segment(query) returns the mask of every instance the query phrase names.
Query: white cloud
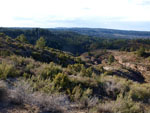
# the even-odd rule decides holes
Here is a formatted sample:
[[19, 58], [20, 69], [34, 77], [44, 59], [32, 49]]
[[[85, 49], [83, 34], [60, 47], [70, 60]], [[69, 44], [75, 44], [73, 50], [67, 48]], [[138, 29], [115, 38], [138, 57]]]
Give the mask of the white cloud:
[[[0, 8], [0, 15], [1, 13], [0, 22], [0, 26], [22, 26], [29, 27], [27, 26], [33, 27], [31, 26], [38, 27], [63, 27], [80, 26], [82, 27], [80, 22], [76, 22], [82, 20], [82, 22], [90, 23], [88, 27], [92, 26], [92, 23], [96, 25], [96, 21], [97, 23], [97, 28], [100, 22], [101, 23], [107, 23], [108, 27], [111, 22], [146, 22], [150, 21], [150, 14], [149, 16], [150, 8], [150, 4], [149, 0], [0, 0], [1, 7]], [[84, 24], [83, 28], [86, 25]], [[73, 22], [75, 23], [70, 23]]]

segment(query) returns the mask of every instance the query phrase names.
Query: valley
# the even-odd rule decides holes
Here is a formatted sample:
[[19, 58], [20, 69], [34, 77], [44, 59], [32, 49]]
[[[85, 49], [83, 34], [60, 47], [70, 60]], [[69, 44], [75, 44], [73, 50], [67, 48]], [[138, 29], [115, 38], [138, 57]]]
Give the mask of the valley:
[[0, 113], [77, 113], [150, 113], [150, 39], [124, 39], [116, 38], [116, 39], [100, 37], [92, 37], [84, 34], [79, 34], [75, 32], [57, 31], [51, 31], [44, 29], [9, 29], [3, 29], [4, 32], [0, 32]]

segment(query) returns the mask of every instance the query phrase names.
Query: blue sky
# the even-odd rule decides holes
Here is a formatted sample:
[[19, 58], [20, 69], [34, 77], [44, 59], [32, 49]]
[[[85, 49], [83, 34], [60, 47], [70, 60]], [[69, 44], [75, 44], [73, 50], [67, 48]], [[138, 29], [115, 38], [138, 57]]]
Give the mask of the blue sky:
[[150, 0], [0, 0], [1, 7], [0, 8], [0, 26], [3, 27], [41, 27], [45, 28], [62, 27], [81, 27], [102, 28], [122, 29], [131, 30], [143, 30], [150, 31]]

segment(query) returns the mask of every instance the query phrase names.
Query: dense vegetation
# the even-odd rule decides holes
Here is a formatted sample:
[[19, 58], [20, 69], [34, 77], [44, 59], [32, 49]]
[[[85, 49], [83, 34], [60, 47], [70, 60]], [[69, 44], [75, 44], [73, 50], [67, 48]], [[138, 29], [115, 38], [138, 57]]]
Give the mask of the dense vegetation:
[[[20, 30], [12, 29], [8, 32], [0, 34], [0, 111], [12, 104], [14, 108], [19, 105], [25, 108], [27, 104], [31, 107], [27, 108], [30, 109], [34, 106], [38, 107], [37, 111], [34, 108], [33, 112], [47, 112], [54, 113], [79, 112], [81, 111], [89, 113], [146, 113], [150, 112], [150, 84], [146, 82], [146, 78], [137, 70], [124, 66], [127, 59], [123, 59], [122, 64], [118, 61], [119, 52], [122, 55], [134, 56], [132, 58], [140, 62], [142, 58], [144, 66], [144, 61], [150, 63], [149, 56], [149, 39], [141, 40], [143, 39], [133, 40], [120, 39], [114, 40], [112, 39], [92, 38], [74, 33], [70, 32], [66, 33], [66, 32], [61, 33], [59, 32], [54, 33], [45, 29], [36, 29]], [[60, 43], [60, 47], [66, 44], [68, 49], [70, 43], [79, 52], [89, 51], [77, 57], [72, 54], [57, 49], [49, 48], [58, 44], [56, 43]], [[121, 50], [132, 51], [134, 52], [127, 52], [106, 50], [106, 48], [113, 49], [120, 49], [121, 46], [126, 47]], [[88, 48], [82, 51], [80, 51], [80, 45]], [[93, 50], [99, 48], [104, 48], [101, 50], [97, 51]], [[39, 33], [37, 37], [37, 31], [38, 30]], [[13, 38], [9, 37], [13, 34]], [[52, 46], [48, 44], [52, 42]], [[59, 42], [65, 40], [65, 42]], [[30, 32], [31, 36], [29, 37]], [[96, 43], [97, 47], [95, 48]]]
[[[150, 49], [150, 39], [132, 39], [122, 38], [124, 39], [116, 38], [106, 38], [102, 36], [103, 37], [96, 37], [85, 35], [79, 34], [75, 32], [71, 31], [64, 30], [58, 30], [34, 28], [28, 28], [24, 29], [14, 28], [0, 28], [0, 32], [2, 32], [11, 37], [14, 38], [18, 37], [18, 40], [20, 35], [24, 35], [27, 39], [28, 42], [35, 45], [37, 40], [41, 37], [45, 37], [44, 38], [46, 41], [46, 46], [64, 51], [67, 51], [72, 53], [76, 55], [78, 55], [85, 52], [97, 49], [113, 49], [129, 51], [134, 51], [138, 49], [142, 46], [147, 49]], [[141, 34], [143, 33], [144, 35], [144, 32], [141, 32]], [[24, 39], [19, 39], [22, 40]], [[82, 30], [81, 31], [82, 33]], [[145, 34], [146, 36], [146, 33]]]

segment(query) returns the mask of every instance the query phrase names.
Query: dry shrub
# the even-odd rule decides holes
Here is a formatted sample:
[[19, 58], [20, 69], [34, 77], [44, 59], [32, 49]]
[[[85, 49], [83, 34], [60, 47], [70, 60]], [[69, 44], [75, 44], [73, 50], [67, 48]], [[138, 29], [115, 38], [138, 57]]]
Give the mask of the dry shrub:
[[63, 95], [54, 95], [38, 94], [34, 94], [34, 100], [31, 102], [35, 105], [36, 105], [43, 111], [54, 113], [66, 113], [67, 111], [68, 108], [69, 110], [69, 101], [67, 96]]
[[112, 76], [105, 76], [103, 79], [102, 77], [103, 81], [102, 79], [104, 89], [105, 89], [106, 94], [110, 97], [114, 99], [116, 99], [118, 94], [122, 93], [123, 94], [129, 91], [130, 89], [130, 85], [131, 85], [130, 81], [125, 80], [127, 79], [120, 78], [116, 76], [110, 77]]
[[12, 104], [22, 105], [22, 104], [26, 103], [30, 103], [31, 100], [32, 102], [32, 95], [30, 87], [30, 85], [26, 82], [22, 80], [21, 81], [17, 81], [15, 82], [15, 86], [13, 87], [9, 90], [10, 92], [10, 96], [11, 100], [10, 100]]
[[98, 108], [97, 113], [113, 113], [112, 108], [113, 104], [112, 103], [108, 103], [106, 104], [102, 104], [98, 106]]
[[38, 106], [41, 110], [42, 111], [54, 113], [60, 113], [64, 112], [66, 113], [66, 111], [69, 107], [69, 101], [67, 96], [63, 95], [50, 95], [42, 93], [32, 92], [32, 89], [31, 89], [29, 84], [26, 82], [22, 80], [16, 82], [16, 86], [14, 87], [10, 90], [10, 94], [11, 104], [20, 105], [28, 104], [30, 105], [34, 105]]
[[98, 98], [96, 97], [82, 97], [79, 102], [78, 105], [79, 103], [79, 108], [84, 109], [82, 108], [87, 108], [85, 109], [89, 108], [88, 109], [93, 107], [97, 105], [95, 104], [98, 104]]

